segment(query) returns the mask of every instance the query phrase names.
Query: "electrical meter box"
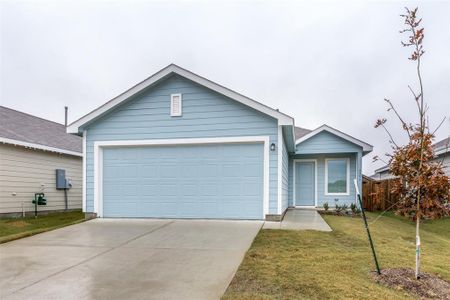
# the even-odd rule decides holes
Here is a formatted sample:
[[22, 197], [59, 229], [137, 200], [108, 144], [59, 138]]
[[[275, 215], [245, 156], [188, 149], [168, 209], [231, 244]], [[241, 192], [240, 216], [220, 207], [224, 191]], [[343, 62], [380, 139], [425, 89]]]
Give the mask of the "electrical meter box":
[[66, 189], [66, 181], [65, 170], [63, 169], [56, 169], [56, 189]]

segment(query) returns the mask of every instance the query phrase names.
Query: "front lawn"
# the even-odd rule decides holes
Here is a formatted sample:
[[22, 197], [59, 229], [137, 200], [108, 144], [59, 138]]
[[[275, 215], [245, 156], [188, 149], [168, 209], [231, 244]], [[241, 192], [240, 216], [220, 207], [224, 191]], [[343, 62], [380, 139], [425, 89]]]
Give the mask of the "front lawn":
[[36, 218], [33, 216], [22, 218], [18, 218], [0, 219], [0, 243], [7, 242], [16, 239], [51, 230], [83, 221], [85, 217], [81, 211], [74, 211], [70, 212], [55, 213], [39, 216]]
[[[332, 228], [333, 232], [272, 230], [261, 230], [250, 248], [223, 298], [228, 299], [331, 299], [349, 298], [358, 299], [407, 299], [411, 297], [401, 291], [387, 288], [371, 281], [371, 272], [375, 269], [362, 219], [325, 215], [324, 218]], [[370, 226], [381, 268], [396, 267], [414, 267], [415, 247], [415, 227], [413, 223], [390, 214], [380, 218]], [[422, 247], [422, 271], [437, 274], [450, 281], [450, 218], [424, 223], [421, 230]], [[369, 222], [373, 221], [378, 214], [368, 212]]]

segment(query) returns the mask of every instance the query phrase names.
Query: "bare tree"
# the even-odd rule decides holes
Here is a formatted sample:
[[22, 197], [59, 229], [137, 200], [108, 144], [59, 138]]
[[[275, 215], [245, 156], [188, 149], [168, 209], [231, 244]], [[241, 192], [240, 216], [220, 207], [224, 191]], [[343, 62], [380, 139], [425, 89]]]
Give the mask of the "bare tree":
[[[435, 156], [432, 144], [434, 134], [444, 121], [444, 119], [434, 131], [430, 131], [429, 125], [428, 106], [424, 100], [424, 87], [421, 72], [421, 58], [425, 52], [423, 48], [424, 28], [420, 26], [422, 19], [417, 17], [418, 8], [410, 10], [406, 7], [406, 13], [400, 16], [404, 19], [405, 29], [399, 32], [408, 34], [408, 42], [402, 42], [402, 46], [414, 48], [409, 60], [415, 62], [419, 88], [415, 91], [410, 85], [408, 87], [413, 97], [418, 113], [418, 121], [413, 123], [405, 121], [391, 100], [384, 99], [388, 106], [387, 110], [393, 112], [402, 125], [402, 129], [408, 136], [408, 144], [401, 146], [395, 142], [392, 135], [385, 125], [387, 121], [385, 118], [378, 119], [375, 125], [376, 128], [380, 127], [384, 129], [388, 135], [392, 150], [392, 154], [387, 154], [391, 173], [400, 179], [393, 184], [392, 192], [398, 194], [400, 198], [395, 213], [416, 219], [416, 258], [415, 277], [419, 280], [421, 243], [420, 239], [420, 218], [439, 218], [450, 213], [445, 204], [449, 198], [449, 179], [445, 174], [441, 163], [434, 161]], [[381, 159], [374, 156], [375, 160]]]

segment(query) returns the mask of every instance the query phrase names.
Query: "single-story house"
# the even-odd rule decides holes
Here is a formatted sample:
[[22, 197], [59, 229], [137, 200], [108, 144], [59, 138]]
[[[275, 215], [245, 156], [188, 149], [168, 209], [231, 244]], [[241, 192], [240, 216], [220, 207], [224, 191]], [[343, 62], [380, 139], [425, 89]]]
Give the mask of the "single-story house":
[[[35, 211], [32, 202], [36, 193], [43, 192], [47, 201], [46, 205], [39, 206], [38, 210], [42, 212], [66, 210], [66, 198], [68, 205], [67, 209], [81, 209], [82, 199], [82, 141], [80, 137], [68, 134], [64, 125], [43, 119], [5, 107], [0, 106], [0, 216], [18, 216]], [[56, 169], [65, 170], [65, 177], [71, 181], [71, 188], [66, 190], [62, 189], [56, 189]]]
[[362, 183], [361, 165], [363, 156], [372, 151], [372, 146], [327, 125], [311, 130], [295, 127], [293, 118], [289, 116], [178, 66], [171, 64], [68, 126], [67, 132], [83, 136], [84, 158], [84, 173], [83, 210], [101, 217], [208, 218], [233, 219], [281, 219], [287, 207], [320, 207], [326, 202], [333, 203], [337, 200], [341, 204], [354, 202], [356, 198], [353, 180], [356, 179], [360, 187]]
[[[434, 161], [441, 162], [444, 169], [446, 175], [450, 177], [450, 137], [445, 139], [444, 139], [437, 142], [432, 146], [434, 150], [435, 154]], [[382, 166], [384, 167], [376, 169], [374, 174], [370, 176], [372, 178], [376, 180], [382, 180], [395, 178], [394, 174], [390, 174], [389, 165]]]

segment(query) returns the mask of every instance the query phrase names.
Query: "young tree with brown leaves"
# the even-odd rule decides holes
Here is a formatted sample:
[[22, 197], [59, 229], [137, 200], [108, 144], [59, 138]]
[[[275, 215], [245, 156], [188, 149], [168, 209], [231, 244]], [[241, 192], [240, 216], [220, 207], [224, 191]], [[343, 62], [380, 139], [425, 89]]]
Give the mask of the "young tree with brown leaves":
[[[407, 135], [409, 140], [407, 144], [403, 146], [398, 145], [394, 140], [392, 135], [385, 125], [387, 121], [385, 118], [377, 120], [375, 127], [382, 127], [388, 135], [392, 150], [392, 154], [387, 154], [390, 172], [399, 179], [394, 182], [391, 192], [400, 196], [397, 204], [396, 213], [416, 220], [416, 260], [415, 277], [419, 280], [420, 262], [420, 238], [419, 229], [420, 219], [429, 218], [434, 219], [449, 215], [449, 210], [446, 206], [449, 200], [449, 179], [444, 173], [442, 162], [433, 161], [435, 155], [432, 146], [434, 134], [444, 121], [432, 132], [429, 127], [428, 106], [424, 101], [424, 88], [421, 73], [421, 59], [424, 53], [423, 47], [424, 29], [419, 27], [422, 19], [417, 16], [418, 7], [412, 10], [406, 8], [406, 14], [402, 15], [406, 28], [400, 32], [409, 34], [407, 42], [402, 42], [403, 47], [413, 47], [413, 52], [408, 59], [415, 63], [419, 86], [419, 90], [417, 92], [408, 86], [417, 107], [419, 121], [413, 123], [407, 122], [403, 119], [390, 99], [385, 99], [388, 106], [387, 110], [393, 112], [402, 125], [402, 129]], [[373, 160], [381, 160], [378, 156]]]

